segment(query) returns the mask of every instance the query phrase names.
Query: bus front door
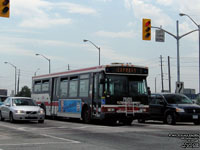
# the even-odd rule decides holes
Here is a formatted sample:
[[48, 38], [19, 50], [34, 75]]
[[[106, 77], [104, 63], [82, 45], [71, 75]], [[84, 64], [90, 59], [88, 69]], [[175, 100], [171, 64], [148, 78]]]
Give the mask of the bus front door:
[[95, 118], [99, 118], [100, 117], [100, 113], [99, 109], [101, 108], [101, 102], [99, 92], [100, 94], [101, 88], [98, 86], [100, 85], [99, 82], [99, 73], [94, 73], [93, 84], [93, 93], [92, 104], [93, 108], [92, 106], [92, 112], [94, 113], [92, 113]]

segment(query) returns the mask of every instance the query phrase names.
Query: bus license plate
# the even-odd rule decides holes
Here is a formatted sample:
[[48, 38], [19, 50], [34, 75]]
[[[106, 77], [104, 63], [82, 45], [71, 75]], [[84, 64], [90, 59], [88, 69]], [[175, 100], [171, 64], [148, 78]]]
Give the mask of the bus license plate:
[[193, 119], [198, 119], [198, 115], [193, 115]]

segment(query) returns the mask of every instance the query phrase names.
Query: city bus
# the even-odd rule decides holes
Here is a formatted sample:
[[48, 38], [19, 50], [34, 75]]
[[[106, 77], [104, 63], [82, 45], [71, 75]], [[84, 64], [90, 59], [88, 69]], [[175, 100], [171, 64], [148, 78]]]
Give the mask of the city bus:
[[148, 96], [147, 83], [146, 79], [148, 75], [148, 67], [137, 66], [130, 64], [113, 63], [109, 65], [104, 65], [76, 70], [72, 70], [36, 76], [32, 76], [32, 97], [45, 111], [45, 116], [53, 116], [71, 118], [79, 118], [85, 122], [85, 123], [89, 123], [93, 120], [106, 120], [114, 123], [114, 122], [118, 121], [126, 124], [130, 124], [134, 119], [138, 119], [137, 116], [141, 116], [141, 114], [146, 112], [148, 108]]

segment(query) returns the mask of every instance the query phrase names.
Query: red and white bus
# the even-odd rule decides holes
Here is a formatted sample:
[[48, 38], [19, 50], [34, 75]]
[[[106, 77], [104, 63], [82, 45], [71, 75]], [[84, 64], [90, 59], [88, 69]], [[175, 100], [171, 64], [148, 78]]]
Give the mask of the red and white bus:
[[124, 64], [114, 63], [110, 65], [105, 65], [87, 68], [76, 70], [72, 70], [64, 72], [53, 73], [44, 75], [34, 76], [32, 79], [32, 98], [44, 109], [47, 116], [57, 116], [73, 118], [79, 118], [88, 124], [92, 119], [108, 120], [113, 122], [120, 121], [127, 124], [131, 124], [132, 120], [136, 118], [137, 114], [144, 113], [148, 107], [148, 97], [147, 84], [146, 79], [148, 75], [148, 67], [135, 66], [130, 64]]

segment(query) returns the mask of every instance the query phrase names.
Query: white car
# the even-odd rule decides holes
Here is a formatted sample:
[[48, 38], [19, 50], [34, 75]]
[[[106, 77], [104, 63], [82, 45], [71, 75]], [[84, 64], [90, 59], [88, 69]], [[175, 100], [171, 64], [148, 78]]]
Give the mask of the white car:
[[31, 98], [23, 97], [8, 97], [0, 107], [0, 119], [2, 122], [5, 118], [6, 119], [10, 120], [10, 122], [14, 122], [16, 120], [25, 120], [34, 121], [38, 121], [38, 123], [44, 123], [45, 115], [45, 114], [44, 110], [37, 105]]

